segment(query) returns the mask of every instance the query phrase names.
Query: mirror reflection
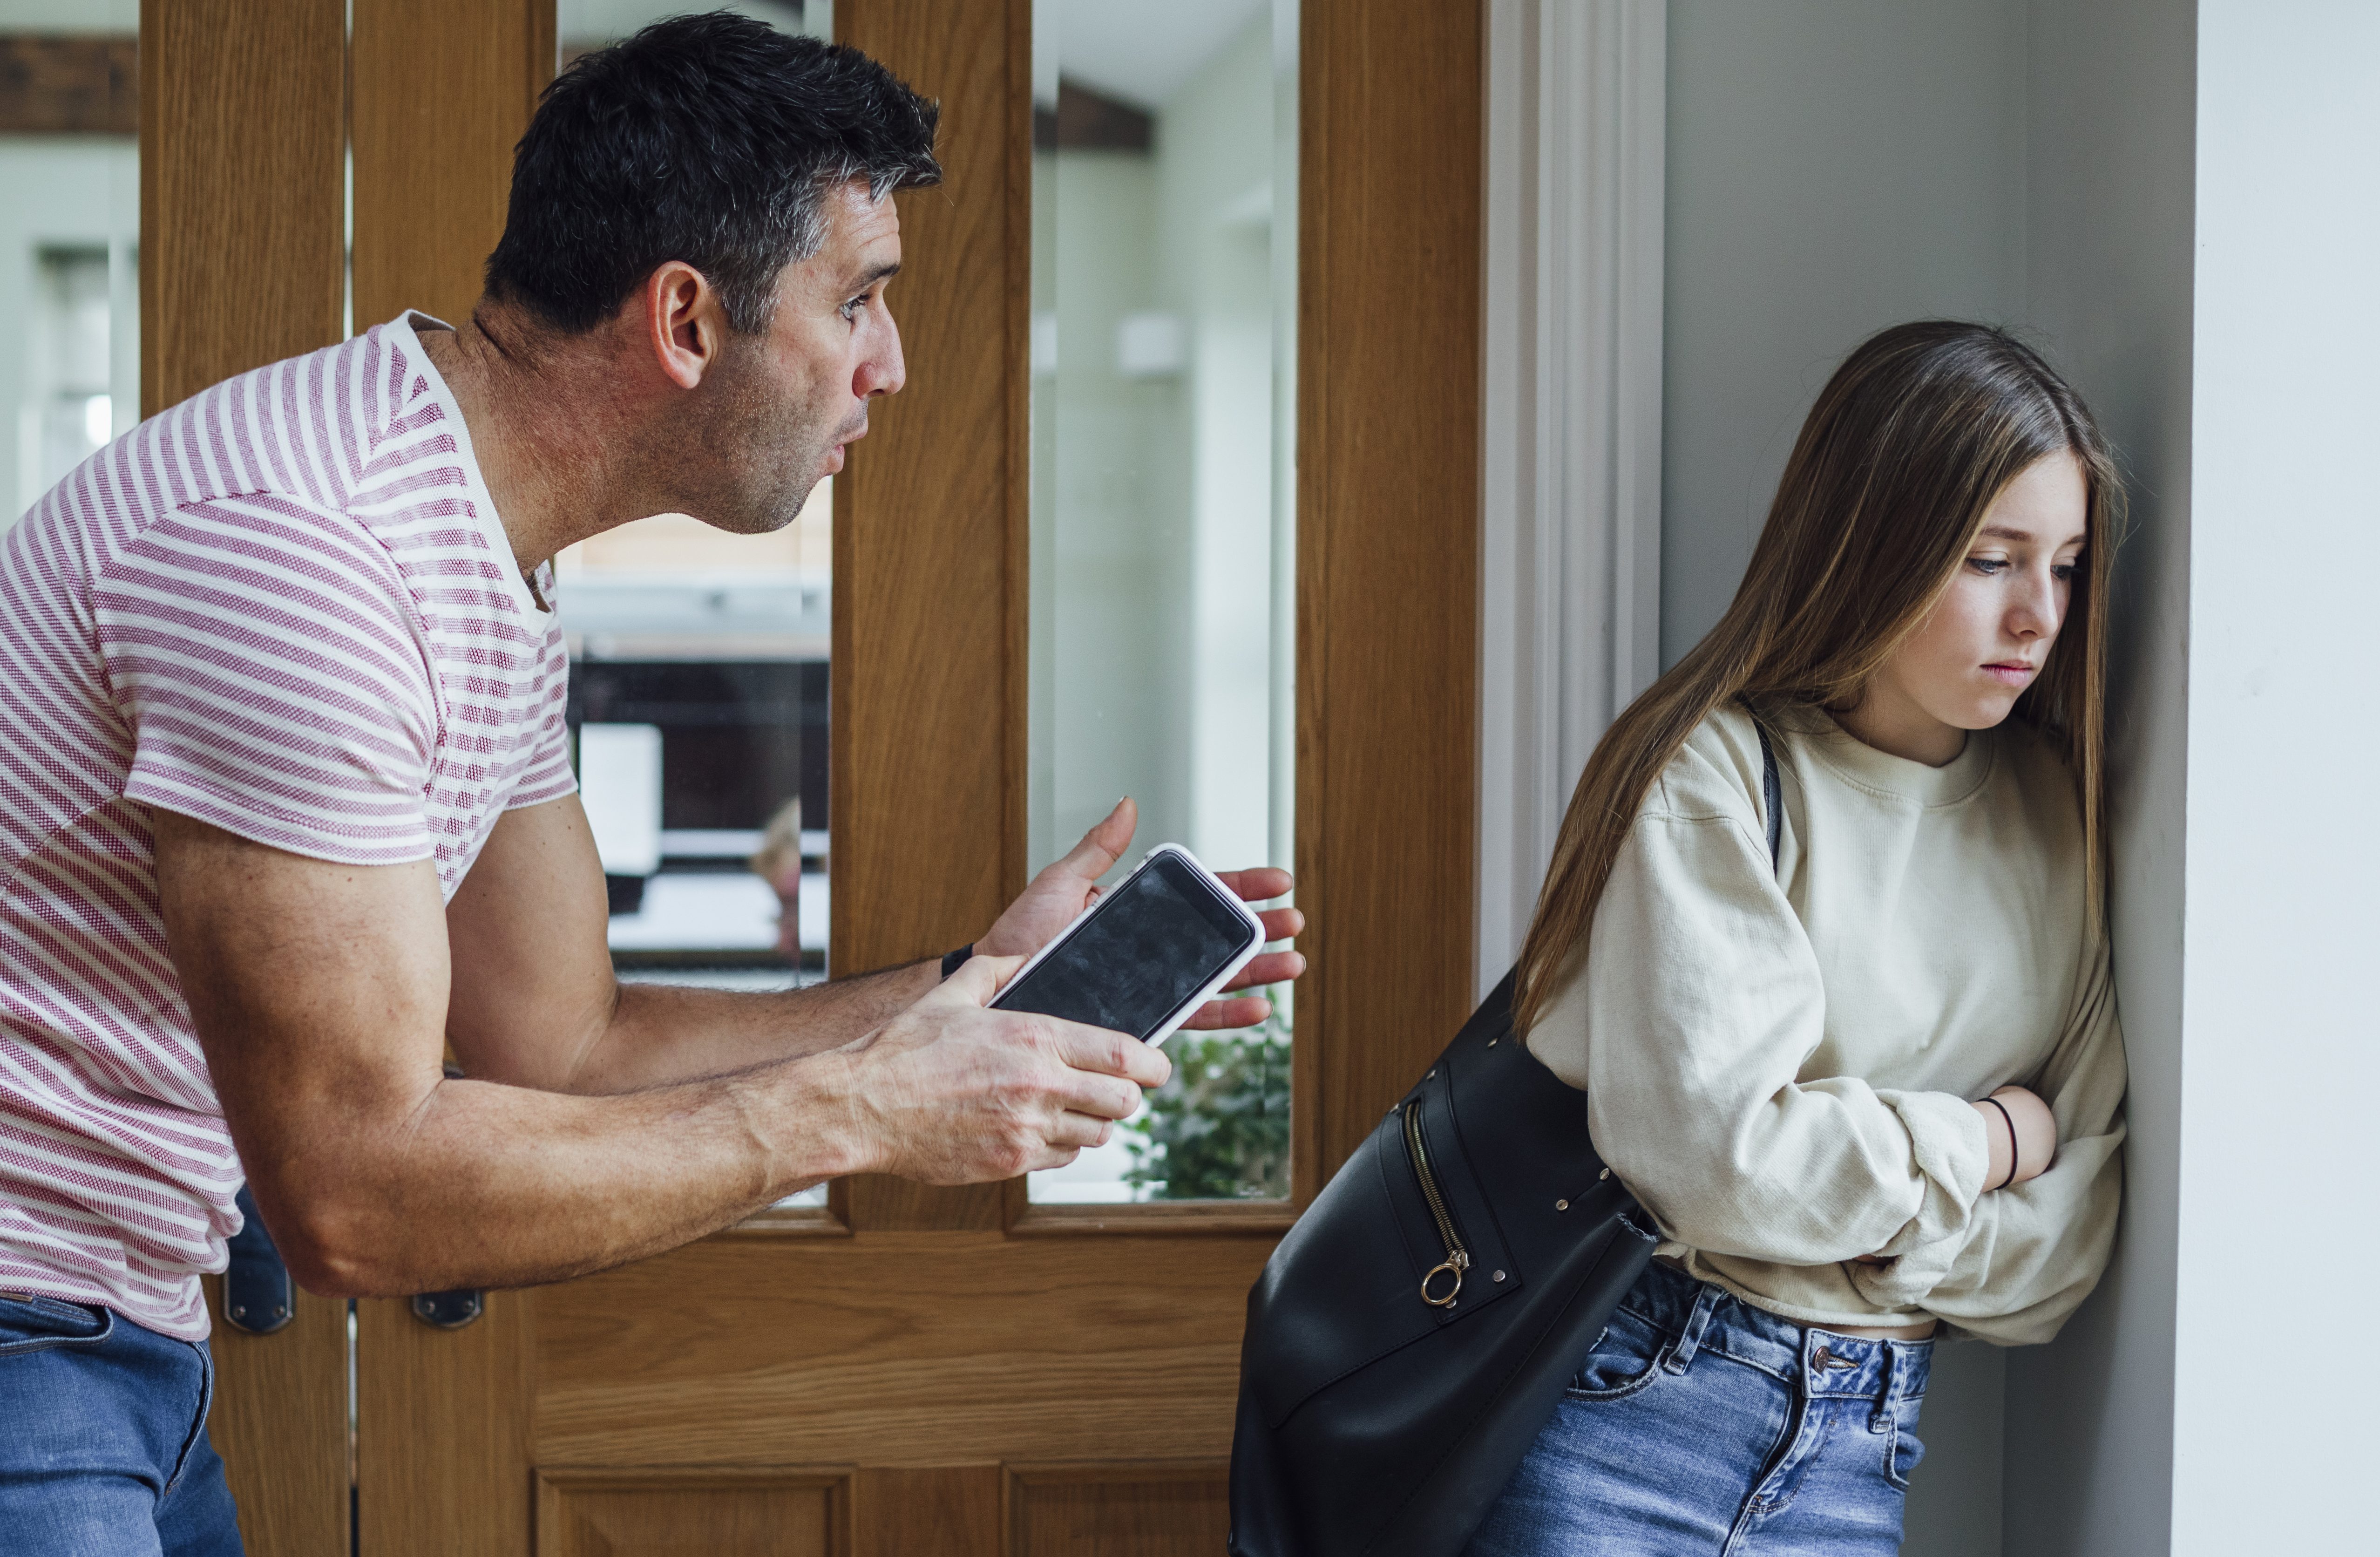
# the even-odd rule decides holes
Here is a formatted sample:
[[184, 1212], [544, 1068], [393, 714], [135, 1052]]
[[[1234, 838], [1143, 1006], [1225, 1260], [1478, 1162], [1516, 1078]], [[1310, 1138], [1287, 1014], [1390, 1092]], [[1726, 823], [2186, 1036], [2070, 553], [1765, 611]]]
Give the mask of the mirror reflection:
[[0, 4], [0, 383], [15, 401], [8, 436], [0, 437], [0, 489], [12, 497], [6, 521], [10, 523], [84, 459], [136, 423], [139, 410], [138, 218], [138, 0], [6, 0]]
[[[1217, 870], [1292, 861], [1293, 290], [1295, 271], [1294, 4], [1233, 0], [1190, 7], [1154, 0], [1038, 0], [1035, 9], [1030, 864], [1055, 858], [1127, 793], [1141, 808], [1135, 852], [1178, 841]], [[1274, 1198], [1287, 1194], [1290, 1009], [1280, 988], [1274, 1021], [1250, 1034], [1174, 1037], [1175, 1079], [1110, 1144], [1032, 1182], [1037, 1200]]]

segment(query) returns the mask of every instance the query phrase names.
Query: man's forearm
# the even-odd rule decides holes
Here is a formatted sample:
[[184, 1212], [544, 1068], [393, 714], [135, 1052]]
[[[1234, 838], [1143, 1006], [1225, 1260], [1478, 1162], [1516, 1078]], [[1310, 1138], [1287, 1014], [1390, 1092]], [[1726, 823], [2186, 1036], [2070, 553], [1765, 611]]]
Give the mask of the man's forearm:
[[730, 1077], [605, 1097], [579, 1097], [465, 1079], [441, 1081], [408, 1116], [362, 1118], [325, 1130], [316, 1145], [324, 1157], [251, 1174], [271, 1221], [310, 1287], [349, 1295], [390, 1295], [458, 1286], [511, 1286], [566, 1279], [660, 1252], [726, 1225], [796, 1189], [867, 1165], [851, 1111], [847, 1059], [830, 1054]]
[[657, 984], [623, 984], [607, 1027], [560, 1089], [585, 1095], [618, 1094], [728, 1075], [844, 1046], [873, 1031], [940, 983], [939, 963], [928, 961], [783, 991], [751, 993]]

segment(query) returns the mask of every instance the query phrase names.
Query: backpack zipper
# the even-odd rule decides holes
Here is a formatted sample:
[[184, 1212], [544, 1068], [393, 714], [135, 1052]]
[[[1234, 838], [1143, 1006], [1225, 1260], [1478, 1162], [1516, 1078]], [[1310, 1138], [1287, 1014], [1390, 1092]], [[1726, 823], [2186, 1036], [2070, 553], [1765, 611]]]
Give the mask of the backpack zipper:
[[[1429, 1162], [1422, 1127], [1420, 1099], [1405, 1104], [1403, 1126], [1415, 1174], [1447, 1249], [1447, 1259], [1426, 1273], [1420, 1283], [1420, 1296], [1429, 1306], [1448, 1308], [1454, 1305], [1471, 1261], [1439, 1188]], [[1442, 1276], [1451, 1276], [1451, 1283], [1441, 1295], [1433, 1295], [1432, 1283]]]

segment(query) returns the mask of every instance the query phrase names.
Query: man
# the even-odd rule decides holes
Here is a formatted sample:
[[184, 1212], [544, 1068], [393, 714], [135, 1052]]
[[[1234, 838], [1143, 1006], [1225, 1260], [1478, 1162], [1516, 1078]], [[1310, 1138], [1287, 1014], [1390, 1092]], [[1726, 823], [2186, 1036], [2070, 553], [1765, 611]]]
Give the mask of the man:
[[[606, 955], [603, 882], [565, 760], [565, 660], [547, 562], [563, 546], [647, 514], [679, 509], [739, 533], [782, 528], [905, 375], [885, 290], [902, 260], [894, 190], [935, 182], [934, 111], [868, 59], [721, 14], [666, 22], [583, 62], [552, 88], [518, 151], [508, 221], [480, 306], [461, 331], [412, 313], [336, 347], [234, 379], [143, 425], [72, 474], [6, 536], [0, 593], [0, 1514], [23, 1550], [233, 1553], [238, 1535], [202, 1418], [211, 1381], [198, 1272], [222, 1268], [242, 1172], [298, 1279], [326, 1294], [382, 1295], [560, 1280], [671, 1248], [831, 1175], [878, 1171], [953, 1185], [1057, 1165], [1107, 1135], [1168, 1072], [1161, 1055], [1119, 1034], [984, 1009], [1002, 979], [1077, 912], [1131, 838], [1128, 804], [1031, 884], [952, 972], [933, 962], [771, 996], [617, 984]], [[1303, 962], [1285, 951], [1252, 963], [1243, 985], [1294, 978]], [[1207, 1027], [1260, 1020], [1264, 1003], [1242, 996], [1201, 1014]], [[1282, 871], [1247, 870], [1234, 885], [1253, 900], [1286, 891]], [[468, 1079], [442, 1076], [448, 1043]]]

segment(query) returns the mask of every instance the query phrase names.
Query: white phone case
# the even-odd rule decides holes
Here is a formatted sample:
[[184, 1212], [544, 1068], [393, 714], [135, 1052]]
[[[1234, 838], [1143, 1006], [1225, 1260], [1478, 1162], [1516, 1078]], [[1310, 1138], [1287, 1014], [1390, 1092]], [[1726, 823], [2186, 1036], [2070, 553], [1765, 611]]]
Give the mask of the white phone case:
[[[1029, 959], [1003, 987], [1002, 993], [1014, 987], [1045, 958], [1068, 941], [1087, 920], [1121, 893], [1123, 887], [1161, 856], [1172, 856], [1196, 872], [1242, 920], [1247, 934], [1246, 942], [1223, 968], [1193, 995], [1177, 1007], [1147, 1040], [1151, 1046], [1161, 1046], [1191, 1016], [1210, 999], [1262, 949], [1266, 940], [1261, 921], [1252, 910], [1184, 847], [1169, 843], [1156, 845], [1126, 877], [1092, 902], [1069, 925]], [[998, 1009], [1001, 998], [996, 996], [990, 1004]]]

